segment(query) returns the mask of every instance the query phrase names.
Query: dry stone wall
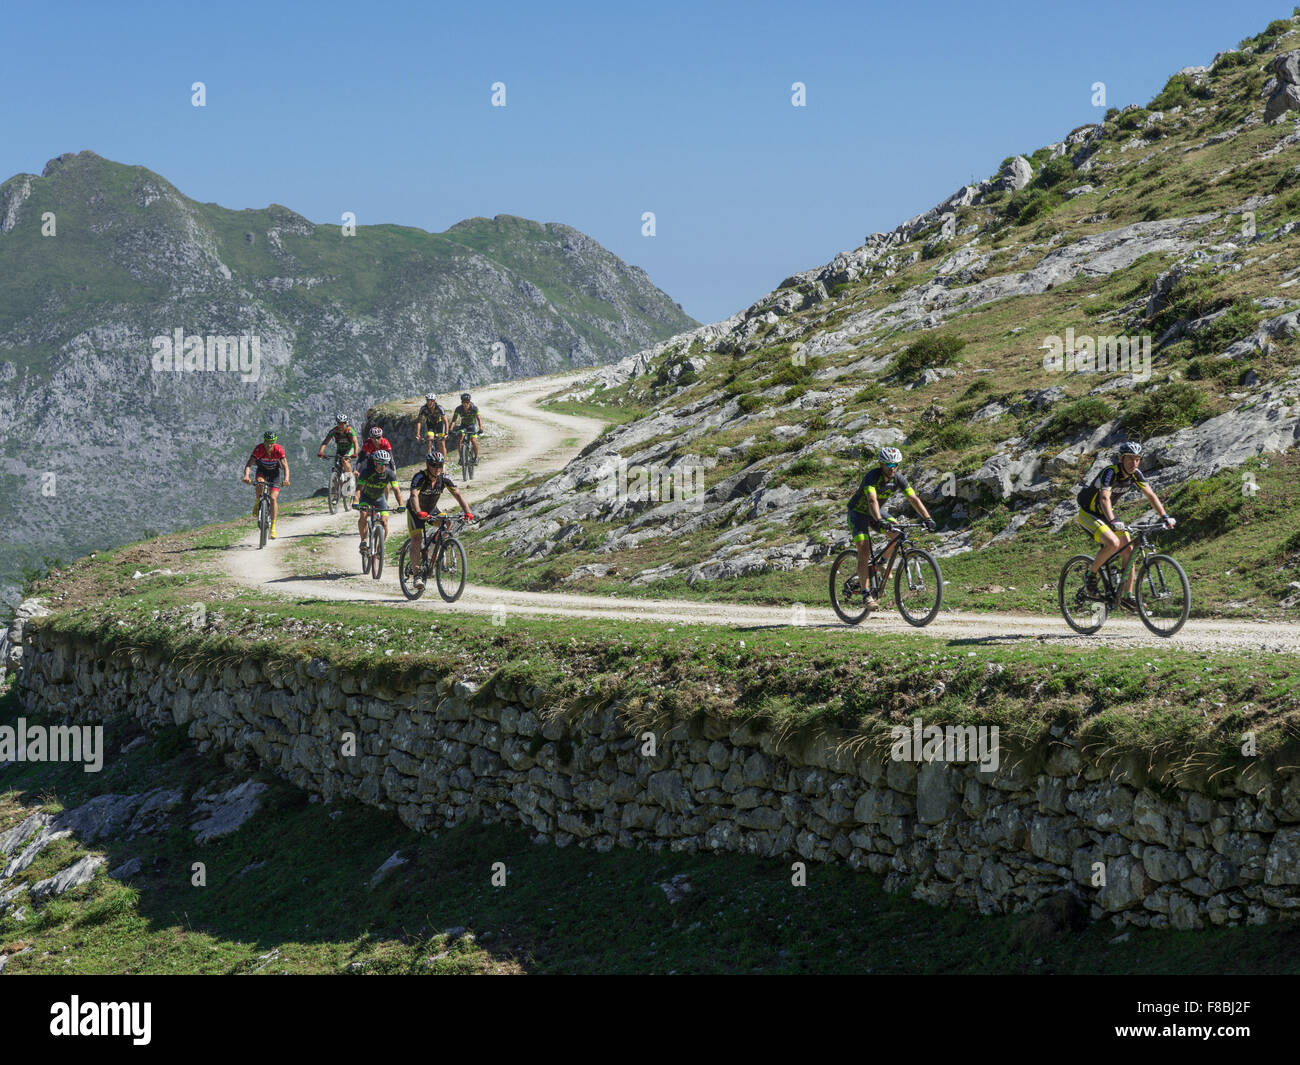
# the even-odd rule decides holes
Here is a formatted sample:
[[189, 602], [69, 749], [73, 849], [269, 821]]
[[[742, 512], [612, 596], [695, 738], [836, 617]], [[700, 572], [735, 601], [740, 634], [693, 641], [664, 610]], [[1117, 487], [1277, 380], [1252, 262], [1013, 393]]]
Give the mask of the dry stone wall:
[[186, 668], [157, 656], [126, 655], [30, 627], [20, 665], [19, 690], [25, 711], [84, 723], [127, 712], [151, 727], [182, 725], [200, 750], [219, 749], [238, 768], [265, 767], [325, 799], [348, 797], [395, 813], [415, 830], [430, 831], [474, 818], [519, 823], [533, 830], [536, 841], [609, 848], [640, 845], [677, 852], [740, 852], [791, 861], [842, 862], [884, 877], [887, 887], [936, 904], [967, 906], [984, 913], [1028, 911], [1062, 890], [1075, 894], [1095, 918], [1139, 926], [1190, 928], [1260, 922], [1300, 914], [1300, 778], [1246, 768], [1210, 795], [1149, 782], [1136, 759], [1104, 768], [1087, 760], [1066, 736], [1044, 755], [1003, 753], [995, 772], [969, 764], [899, 761], [878, 750], [852, 752], [845, 735], [828, 734], [794, 745], [715, 718], [659, 731], [650, 755], [642, 733], [612, 707], [572, 720], [540, 713], [541, 690], [533, 686], [478, 688], [469, 681], [427, 673], [419, 683], [401, 691], [314, 659], [286, 672], [253, 663]]

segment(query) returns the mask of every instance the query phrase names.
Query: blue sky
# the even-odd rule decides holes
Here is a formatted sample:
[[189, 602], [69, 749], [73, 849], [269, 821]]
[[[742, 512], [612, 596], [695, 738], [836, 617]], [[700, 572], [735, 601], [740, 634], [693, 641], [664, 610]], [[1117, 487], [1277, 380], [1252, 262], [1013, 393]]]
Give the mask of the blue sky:
[[[815, 266], [932, 205], [965, 182], [989, 175], [1007, 154], [1031, 151], [1102, 115], [1091, 103], [1091, 85], [1105, 81], [1109, 106], [1146, 102], [1180, 66], [1200, 63], [1291, 12], [1291, 6], [1254, 0], [1151, 2], [819, 2], [476, 3], [125, 3], [12, 4], [6, 14], [6, 57], [0, 69], [0, 178], [39, 170], [56, 153], [88, 149], [118, 161], [150, 167], [195, 199], [240, 209], [279, 202], [323, 223], [354, 210], [359, 224], [394, 222], [439, 232], [464, 217], [504, 213], [572, 224], [639, 267], [695, 317], [710, 322], [741, 309], [793, 272]], [[192, 82], [206, 82], [207, 107], [190, 106]], [[506, 84], [506, 108], [491, 107], [491, 84]], [[807, 107], [790, 105], [795, 80], [807, 85]], [[641, 236], [642, 212], [656, 212], [656, 236]]]

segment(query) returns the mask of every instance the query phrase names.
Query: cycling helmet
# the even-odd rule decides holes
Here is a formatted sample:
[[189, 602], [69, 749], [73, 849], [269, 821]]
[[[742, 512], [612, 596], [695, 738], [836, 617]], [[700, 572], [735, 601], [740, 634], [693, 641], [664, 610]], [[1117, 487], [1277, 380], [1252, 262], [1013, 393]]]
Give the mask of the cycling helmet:
[[430, 451], [426, 457], [426, 463], [430, 465], [440, 466], [445, 464], [445, 458], [439, 451]]
[[335, 418], [336, 424], [349, 424], [349, 418], [345, 414], [337, 413]]
[[469, 401], [471, 397], [469, 393], [467, 392], [461, 394], [460, 399], [463, 401]]
[[1141, 456], [1143, 451], [1141, 443], [1130, 441], [1121, 444], [1116, 452], [1120, 456], [1128, 455]]
[[276, 444], [278, 440], [278, 435], [272, 431], [268, 431], [264, 433], [263, 439], [265, 443], [272, 445]]
[[900, 450], [894, 447], [882, 447], [878, 453], [878, 459], [883, 464], [900, 464], [902, 460], [902, 454]]
[[380, 439], [383, 435], [383, 431], [380, 426], [376, 425], [369, 430], [369, 436], [374, 439]]
[[383, 449], [379, 449], [372, 453], [372, 459], [375, 464], [381, 466], [386, 465], [391, 461], [392, 457], [390, 452]]

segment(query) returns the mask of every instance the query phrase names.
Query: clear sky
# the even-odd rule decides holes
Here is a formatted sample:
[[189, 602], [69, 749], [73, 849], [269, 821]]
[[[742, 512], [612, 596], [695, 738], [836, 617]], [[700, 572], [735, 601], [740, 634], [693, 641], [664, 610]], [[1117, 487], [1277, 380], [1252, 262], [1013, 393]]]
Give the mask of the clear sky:
[[[359, 224], [393, 222], [439, 232], [464, 217], [504, 213], [571, 224], [637, 266], [696, 318], [711, 322], [743, 308], [795, 271], [817, 266], [927, 208], [972, 179], [988, 176], [1005, 156], [1051, 143], [1104, 112], [1091, 104], [1093, 82], [1105, 82], [1108, 106], [1147, 102], [1181, 66], [1202, 63], [1292, 11], [1292, 5], [1254, 0], [1063, 0], [793, 2], [460, 0], [456, 3], [274, 2], [44, 3], [7, 5], [0, 79], [0, 178], [35, 171], [60, 152], [88, 149], [120, 162], [148, 166], [193, 198], [239, 209], [279, 202], [321, 223], [353, 210]], [[190, 105], [194, 81], [206, 83], [206, 108]], [[492, 107], [491, 85], [506, 84], [506, 107]], [[790, 104], [795, 81], [806, 83], [806, 107]], [[656, 236], [641, 235], [644, 211], [656, 214]]]

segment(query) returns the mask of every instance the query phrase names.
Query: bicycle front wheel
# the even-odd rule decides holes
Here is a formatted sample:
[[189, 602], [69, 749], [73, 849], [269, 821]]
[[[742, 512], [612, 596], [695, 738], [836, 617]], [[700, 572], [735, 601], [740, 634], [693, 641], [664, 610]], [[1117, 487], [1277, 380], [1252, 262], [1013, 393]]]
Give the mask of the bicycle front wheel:
[[418, 575], [418, 561], [416, 564], [417, 570], [408, 573], [408, 565], [410, 557], [410, 540], [406, 539], [398, 551], [397, 562], [399, 569], [399, 583], [404, 596], [409, 600], [416, 600], [422, 595], [423, 589], [416, 585], [416, 579]]
[[384, 558], [385, 533], [383, 528], [376, 518], [371, 535], [371, 578], [378, 580], [383, 570]]
[[1160, 637], [1170, 637], [1179, 631], [1188, 618], [1190, 611], [1190, 589], [1188, 579], [1180, 564], [1167, 555], [1157, 554], [1148, 559], [1138, 573], [1135, 591], [1139, 616], [1149, 630]]
[[331, 515], [336, 512], [340, 496], [340, 474], [336, 469], [331, 477], [328, 493], [328, 503]]
[[910, 624], [917, 627], [923, 627], [931, 622], [941, 608], [943, 593], [943, 581], [937, 561], [928, 552], [918, 549], [908, 549], [895, 573], [895, 598], [900, 614]]
[[1084, 635], [1091, 635], [1100, 630], [1109, 615], [1106, 603], [1089, 595], [1086, 589], [1086, 579], [1093, 560], [1090, 556], [1080, 554], [1069, 559], [1061, 571], [1058, 586], [1058, 603], [1064, 620], [1075, 631]]
[[833, 563], [829, 580], [829, 592], [832, 607], [841, 620], [850, 625], [858, 624], [869, 614], [869, 609], [862, 600], [860, 586], [857, 574], [857, 551], [852, 547], [841, 552]]
[[270, 523], [269, 512], [269, 505], [264, 494], [259, 504], [258, 515], [259, 537], [259, 549], [265, 548], [267, 541]]
[[436, 580], [440, 595], [446, 602], [452, 602], [459, 598], [463, 591], [466, 579], [466, 561], [464, 549], [456, 538], [447, 538], [438, 550], [435, 561]]

